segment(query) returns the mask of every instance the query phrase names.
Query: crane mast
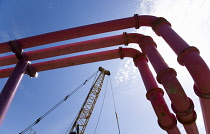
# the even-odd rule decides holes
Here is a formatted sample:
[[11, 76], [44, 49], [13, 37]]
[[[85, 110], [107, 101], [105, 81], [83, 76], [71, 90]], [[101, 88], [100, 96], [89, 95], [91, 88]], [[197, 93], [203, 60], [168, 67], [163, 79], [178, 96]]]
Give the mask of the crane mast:
[[105, 75], [110, 75], [110, 72], [101, 67], [99, 67], [100, 74], [99, 75], [95, 81], [88, 94], [83, 104], [81, 109], [80, 110], [74, 123], [70, 130], [69, 134], [84, 134], [84, 132], [85, 130], [91, 115], [97, 100], [101, 90], [103, 83]]

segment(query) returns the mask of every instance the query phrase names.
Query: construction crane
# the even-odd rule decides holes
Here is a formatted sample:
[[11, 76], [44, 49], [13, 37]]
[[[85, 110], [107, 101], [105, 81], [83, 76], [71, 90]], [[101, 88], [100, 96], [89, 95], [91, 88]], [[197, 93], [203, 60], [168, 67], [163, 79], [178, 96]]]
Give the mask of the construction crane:
[[81, 109], [80, 109], [79, 113], [70, 130], [69, 134], [84, 134], [84, 132], [85, 130], [91, 115], [97, 100], [101, 90], [103, 83], [105, 75], [110, 75], [110, 72], [101, 67], [99, 67], [100, 74], [99, 75], [95, 81], [88, 94], [83, 104]]

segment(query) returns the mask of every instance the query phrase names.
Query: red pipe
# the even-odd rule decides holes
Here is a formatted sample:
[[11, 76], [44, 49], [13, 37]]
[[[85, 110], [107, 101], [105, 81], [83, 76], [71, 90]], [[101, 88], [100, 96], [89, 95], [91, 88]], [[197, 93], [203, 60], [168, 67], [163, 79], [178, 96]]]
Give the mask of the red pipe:
[[[56, 56], [67, 54], [84, 51], [86, 50], [90, 50], [107, 47], [114, 46], [122, 44], [135, 43], [139, 43], [142, 49], [148, 56], [156, 70], [157, 74], [159, 74], [165, 70], [167, 70], [168, 66], [164, 61], [156, 49], [153, 44], [157, 45], [153, 41], [150, 37], [146, 37], [143, 35], [135, 33], [131, 33], [131, 34], [124, 33], [123, 35], [120, 35], [108, 37], [97, 39], [86, 41], [63, 45], [44, 49], [37, 50], [29, 52], [26, 53], [27, 57], [30, 61], [35, 60]], [[193, 134], [198, 132], [196, 124], [194, 122], [196, 118], [196, 114], [193, 107], [193, 103], [189, 103], [191, 102], [184, 92], [184, 90], [179, 82], [173, 72], [169, 72], [164, 74], [161, 79], [162, 83], [166, 90], [171, 100], [175, 110], [174, 109], [175, 113], [179, 114], [178, 119], [180, 119], [179, 121], [183, 124], [187, 132]], [[7, 57], [11, 57], [12, 56], [3, 57], [5, 62], [1, 62], [3, 63], [7, 62], [8, 63], [13, 63], [17, 61], [15, 61], [10, 59], [9, 61]], [[172, 88], [170, 87], [175, 87], [172, 89], [176, 89], [176, 92], [171, 92]], [[15, 55], [14, 57], [13, 55], [14, 59], [16, 59]], [[36, 70], [39, 71], [41, 70]], [[191, 109], [190, 111], [188, 110]]]
[[24, 59], [23, 59], [19, 61], [12, 72], [11, 76], [10, 76], [5, 85], [3, 89], [0, 94], [0, 125], [1, 125], [9, 108], [16, 93], [20, 82], [21, 81], [23, 76], [26, 71], [27, 68], [29, 64], [27, 63], [29, 62]]
[[[89, 54], [77, 56], [65, 58], [54, 60], [42, 62], [33, 64], [34, 69], [38, 72], [48, 70], [59, 68], [70, 66], [73, 66], [83, 64], [94, 62], [100, 61], [103, 60], [107, 60], [111, 59], [120, 58], [119, 51], [117, 54], [116, 51], [118, 50], [112, 50], [105, 52], [101, 52]], [[6, 68], [8, 69], [4, 69], [0, 70], [0, 78], [2, 78], [9, 77], [11, 73], [14, 68]], [[125, 55], [128, 53], [122, 53]]]
[[[18, 43], [21, 44], [23, 49], [33, 47], [51, 43], [67, 40], [77, 38], [91, 35], [108, 32], [125, 29], [134, 27], [137, 29], [141, 26], [152, 26], [152, 22], [158, 17], [150, 16], [142, 16], [134, 15], [134, 17], [130, 17], [121, 19], [104, 22], [93, 24], [77, 27], [59, 31], [48, 33], [30, 37], [25, 38], [21, 39], [18, 39]], [[5, 43], [0, 43], [0, 53], [3, 53], [11, 51], [8, 45], [8, 42], [3, 42]]]
[[[41, 49], [33, 51], [27, 52], [25, 53], [28, 60], [30, 61], [47, 58], [57, 56], [74, 53], [79, 52], [96, 49], [114, 46], [124, 44], [133, 43], [138, 42], [139, 39], [145, 35], [143, 35], [135, 33], [128, 34], [124, 33], [123, 35], [120, 35], [102, 38], [91, 40], [80, 42], [69, 44], [53, 47], [49, 48]], [[0, 57], [0, 66], [15, 64], [19, 61], [18, 60], [15, 55], [10, 55], [8, 56]]]
[[[169, 67], [168, 66], [164, 61], [154, 46], [155, 45], [145, 45], [151, 43], [156, 45], [151, 38], [145, 36], [140, 34], [134, 33], [128, 34], [124, 33], [123, 35], [120, 35], [103, 38], [86, 41], [69, 44], [54, 47], [28, 52], [26, 53], [27, 57], [30, 61], [40, 59], [67, 54], [89, 50], [107, 47], [123, 44], [134, 43], [139, 43], [142, 50], [145, 51], [152, 63], [152, 64], [155, 68], [156, 69], [158, 74], [164, 70], [165, 70]], [[170, 98], [175, 109], [175, 113], [179, 114], [178, 118], [181, 123], [184, 124], [185, 130], [186, 128], [187, 133], [193, 133], [191, 134], [198, 133], [198, 132], [196, 124], [194, 123], [196, 115], [193, 106], [193, 104], [186, 95], [181, 85], [173, 73], [174, 72], [167, 72], [170, 74], [165, 74], [165, 76], [163, 76], [161, 80], [165, 81], [166, 82], [162, 82]], [[15, 61], [13, 60], [8, 60], [6, 56], [4, 62], [5, 60], [7, 63], [11, 63]], [[174, 87], [174, 89], [177, 89], [177, 92], [170, 93], [171, 91], [171, 87]], [[16, 59], [15, 55], [13, 59]], [[4, 71], [5, 74], [8, 71]], [[38, 70], [36, 71], [40, 71], [42, 70]], [[191, 114], [188, 113], [191, 112]], [[188, 110], [191, 109], [190, 111]]]
[[[70, 39], [91, 35], [106, 32], [128, 28], [134, 27], [138, 28], [141, 26], [148, 26], [153, 27], [154, 31], [159, 35], [161, 35], [176, 53], [179, 54], [178, 58], [180, 63], [186, 66], [193, 78], [197, 87], [196, 93], [200, 95], [199, 97], [203, 97], [203, 98], [207, 99], [210, 93], [210, 82], [208, 82], [210, 76], [209, 69], [205, 63], [195, 51], [197, 50], [193, 47], [188, 48], [189, 45], [170, 28], [168, 23], [165, 19], [152, 16], [142, 16], [134, 15], [134, 17], [127, 18], [116, 20], [105, 22], [79, 27], [64, 30], [35, 36], [17, 40], [22, 46], [22, 48], [27, 48], [41, 45], [55, 42]], [[210, 132], [210, 116], [207, 116], [210, 111], [210, 107], [208, 107], [205, 102], [208, 100], [202, 101], [205, 100], [200, 98], [203, 111], [203, 115], [205, 115], [204, 119], [206, 124], [205, 123], [207, 133]], [[0, 53], [8, 52], [10, 49], [7, 42], [0, 44]], [[190, 63], [197, 64], [197, 68]], [[203, 65], [203, 68], [198, 66]], [[197, 60], [192, 61], [193, 58]]]
[[153, 28], [156, 33], [163, 37], [163, 38], [169, 45], [178, 56], [178, 62], [182, 65], [186, 66], [187, 69], [191, 75], [196, 85], [194, 89], [196, 94], [200, 97], [200, 101], [203, 114], [203, 117], [207, 134], [210, 134], [210, 105], [209, 107], [210, 101], [210, 72], [208, 67], [204, 60], [200, 57], [198, 49], [194, 47], [190, 47], [170, 26], [169, 22], [162, 18], [157, 18], [154, 22]]
[[134, 60], [135, 65], [137, 66], [139, 70], [143, 80], [145, 86], [147, 91], [147, 99], [150, 100], [151, 103], [156, 114], [158, 118], [158, 122], [160, 127], [165, 130], [170, 134], [180, 134], [180, 132], [176, 125], [176, 120], [175, 116], [171, 113], [170, 112], [163, 97], [163, 93], [162, 89], [159, 88], [151, 72], [148, 67], [146, 58], [141, 55], [142, 56], [135, 57]]
[[[142, 55], [140, 52], [134, 49], [128, 48], [124, 48], [126, 49], [112, 50], [89, 54], [78, 56], [61, 59], [49, 61], [47, 62], [37, 63], [32, 66], [38, 71], [41, 71], [59, 68], [63, 67], [72, 66], [76, 65], [89, 63], [94, 62], [107, 60], [111, 59], [127, 57], [131, 57], [133, 58], [137, 56], [138, 55]], [[176, 120], [170, 112], [166, 104], [162, 95], [162, 94], [157, 93], [157, 95], [154, 91], [151, 95], [152, 98], [157, 97], [156, 102], [155, 100], [151, 100], [151, 102], [156, 113], [159, 119], [159, 125], [169, 133], [172, 134], [180, 134], [178, 127], [176, 125]], [[142, 68], [141, 69], [149, 72], [149, 68], [145, 68], [138, 63], [137, 62], [138, 68]], [[138, 62], [140, 62], [141, 61], [140, 59], [142, 58], [138, 58]], [[141, 60], [144, 62], [146, 63], [146, 61], [145, 60]], [[164, 116], [158, 116], [162, 114]]]
[[183, 88], [180, 83], [176, 77], [176, 71], [173, 69], [168, 67], [164, 60], [156, 48], [156, 44], [151, 37], [147, 36], [145, 36], [139, 40], [139, 44], [142, 50], [148, 57], [157, 74], [157, 81], [164, 86], [165, 89], [169, 97], [172, 102], [172, 108], [176, 115], [179, 122], [183, 124], [185, 129], [188, 134], [198, 134], [199, 132], [197, 126], [195, 122], [196, 118], [196, 113], [194, 109], [194, 105], [191, 99], [189, 99], [185, 93]]
[[[148, 73], [143, 73], [144, 77], [149, 73], [151, 73], [149, 69], [145, 59], [146, 59], [145, 55], [144, 55], [137, 50], [129, 48], [123, 48], [125, 49], [120, 48], [120, 49], [106, 51], [83, 55], [71, 57], [60, 59], [45, 62], [37, 63], [33, 64], [34, 69], [38, 72], [41, 71], [49, 70], [59, 68], [70, 66], [72, 66], [89, 63], [107, 60], [118, 58], [131, 57], [135, 59], [137, 67], [141, 70], [146, 70], [144, 71]], [[168, 133], [173, 134], [180, 134], [179, 130], [176, 124], [176, 118], [174, 118], [173, 114], [171, 114], [167, 106], [163, 97], [163, 91], [159, 92], [154, 92], [150, 89], [158, 88], [157, 85], [153, 79], [152, 75], [147, 75], [154, 81], [149, 81], [149, 83], [145, 83], [145, 85], [150, 95], [149, 99], [150, 99], [151, 102], [156, 114], [158, 118], [158, 122], [162, 129], [166, 130]], [[154, 83], [154, 88], [152, 84], [150, 83]], [[0, 77], [2, 78], [2, 76], [0, 73]], [[152, 99], [156, 97], [156, 100]], [[7, 73], [9, 70], [8, 68]]]

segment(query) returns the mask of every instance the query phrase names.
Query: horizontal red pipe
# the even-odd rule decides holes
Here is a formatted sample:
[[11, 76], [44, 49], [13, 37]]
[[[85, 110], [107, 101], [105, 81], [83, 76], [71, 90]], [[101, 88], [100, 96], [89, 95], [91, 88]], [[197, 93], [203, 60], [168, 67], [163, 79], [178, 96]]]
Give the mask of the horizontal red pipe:
[[[101, 52], [94, 53], [83, 55], [71, 57], [60, 59], [48, 61], [37, 63], [33, 64], [34, 69], [38, 72], [48, 70], [65, 67], [69, 66], [73, 66], [83, 64], [89, 63], [106, 60], [112, 59], [119, 58], [123, 56], [124, 57], [132, 57], [139, 53], [139, 51], [134, 49], [128, 48], [124, 48], [122, 54], [117, 48], [116, 50], [112, 50]], [[9, 77], [11, 73], [14, 68], [6, 68], [8, 69], [4, 69], [0, 70], [0, 78], [2, 78]]]
[[[104, 22], [93, 24], [77, 27], [59, 31], [48, 33], [30, 37], [25, 38], [21, 39], [18, 39], [18, 43], [21, 44], [21, 45], [23, 49], [33, 47], [51, 43], [67, 40], [96, 34], [108, 32], [125, 29], [134, 27], [138, 28], [141, 26], [152, 26], [152, 23], [156, 18], [157, 17], [144, 15], [142, 16], [134, 15], [134, 17], [130, 17], [121, 19]], [[3, 53], [11, 51], [8, 45], [8, 42], [3, 42], [5, 43], [0, 43], [0, 53]]]
[[[96, 49], [114, 46], [129, 43], [134, 43], [139, 42], [137, 41], [145, 35], [134, 33], [127, 34], [125, 33], [126, 34], [102, 38], [91, 40], [80, 42], [69, 44], [53, 47], [42, 49], [37, 50], [28, 52], [25, 53], [29, 61], [30, 61], [47, 58], [57, 56], [74, 53], [79, 52]], [[15, 55], [8, 55], [10, 56], [0, 57], [0, 66], [10, 65], [12, 64], [16, 64], [18, 60]]]

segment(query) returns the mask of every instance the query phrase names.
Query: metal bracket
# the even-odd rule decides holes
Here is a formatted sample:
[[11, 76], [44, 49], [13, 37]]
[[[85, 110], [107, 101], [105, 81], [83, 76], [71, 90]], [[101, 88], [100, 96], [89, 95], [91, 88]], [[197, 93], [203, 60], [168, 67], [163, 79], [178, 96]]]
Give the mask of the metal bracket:
[[12, 52], [15, 53], [16, 57], [20, 60], [20, 59], [25, 58], [27, 61], [27, 59], [23, 51], [22, 47], [18, 42], [17, 40], [12, 40], [14, 41], [9, 41], [9, 43], [8, 43]]
[[[15, 54], [18, 59], [19, 60], [24, 59], [28, 61], [28, 59], [25, 54], [23, 50], [21, 45], [19, 44], [17, 40], [12, 40], [14, 41], [9, 41], [9, 43], [8, 43], [12, 52], [15, 53]], [[29, 62], [26, 73], [31, 77], [37, 77], [38, 75], [38, 74], [31, 64], [30, 62]]]
[[33, 77], [37, 78], [38, 76], [38, 74], [32, 64], [29, 62], [29, 65], [28, 65], [26, 73], [32, 78]]

